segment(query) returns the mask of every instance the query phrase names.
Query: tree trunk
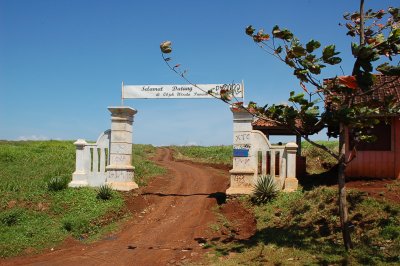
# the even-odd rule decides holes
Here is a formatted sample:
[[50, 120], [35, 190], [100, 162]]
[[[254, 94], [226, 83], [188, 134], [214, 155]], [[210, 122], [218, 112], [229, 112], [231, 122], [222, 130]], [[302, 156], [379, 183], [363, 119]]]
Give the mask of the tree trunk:
[[361, 0], [360, 3], [360, 41], [360, 45], [364, 45], [365, 44], [365, 40], [364, 23], [364, 0]]
[[345, 155], [345, 127], [341, 122], [340, 126], [339, 141], [339, 164], [338, 175], [339, 197], [339, 211], [340, 217], [341, 227], [343, 238], [345, 249], [348, 250], [353, 247], [350, 234], [348, 215], [347, 199], [346, 197], [345, 176], [346, 160]]

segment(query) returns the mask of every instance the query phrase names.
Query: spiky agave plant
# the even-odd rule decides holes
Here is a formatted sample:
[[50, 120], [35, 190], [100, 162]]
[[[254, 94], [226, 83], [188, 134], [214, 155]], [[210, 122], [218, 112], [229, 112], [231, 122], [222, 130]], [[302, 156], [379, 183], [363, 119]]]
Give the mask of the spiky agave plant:
[[275, 198], [278, 194], [278, 190], [275, 184], [274, 179], [271, 175], [266, 175], [259, 178], [258, 178], [257, 182], [254, 187], [252, 198], [253, 203], [258, 204], [262, 204], [267, 202]]
[[97, 194], [97, 198], [104, 200], [108, 200], [112, 198], [113, 194], [113, 191], [110, 185], [104, 184], [106, 185], [101, 185], [98, 190]]
[[52, 177], [47, 183], [48, 190], [51, 191], [59, 191], [68, 188], [69, 179], [65, 176], [55, 176], [57, 177]]

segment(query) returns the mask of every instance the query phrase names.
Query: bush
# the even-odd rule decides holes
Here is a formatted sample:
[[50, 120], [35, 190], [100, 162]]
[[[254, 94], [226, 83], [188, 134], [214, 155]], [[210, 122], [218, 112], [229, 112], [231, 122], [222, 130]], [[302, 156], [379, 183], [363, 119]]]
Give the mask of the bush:
[[50, 191], [59, 191], [68, 188], [69, 178], [68, 178], [65, 176], [57, 176], [50, 179], [47, 184], [49, 192]]
[[102, 185], [100, 186], [97, 194], [97, 198], [104, 200], [108, 200], [112, 198], [113, 192], [113, 191], [110, 185], [105, 184], [107, 185]]
[[262, 204], [267, 202], [275, 198], [278, 194], [278, 190], [275, 184], [274, 179], [271, 175], [266, 175], [268, 176], [262, 176], [258, 179], [253, 191], [252, 198], [252, 202], [256, 204]]
[[86, 217], [66, 217], [62, 222], [62, 228], [68, 232], [72, 233], [72, 235], [76, 237], [81, 238], [85, 235], [87, 235], [95, 231], [93, 227], [94, 227], [90, 222], [90, 220]]
[[5, 211], [0, 214], [0, 224], [7, 226], [12, 226], [16, 225], [22, 220], [23, 212], [24, 212], [23, 210], [18, 208], [16, 208], [9, 210]]

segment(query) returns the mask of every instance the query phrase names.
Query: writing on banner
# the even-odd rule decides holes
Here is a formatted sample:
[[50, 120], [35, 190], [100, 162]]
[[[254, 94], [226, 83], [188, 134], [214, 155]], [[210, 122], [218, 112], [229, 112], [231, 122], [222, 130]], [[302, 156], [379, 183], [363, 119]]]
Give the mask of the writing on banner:
[[215, 97], [220, 98], [220, 94], [221, 90], [229, 91], [231, 96], [235, 98], [243, 98], [244, 94], [244, 89], [243, 84], [238, 83], [234, 84], [198, 84], [197, 87], [190, 85], [122, 85], [122, 99], [162, 99], [197, 98], [213, 98]]

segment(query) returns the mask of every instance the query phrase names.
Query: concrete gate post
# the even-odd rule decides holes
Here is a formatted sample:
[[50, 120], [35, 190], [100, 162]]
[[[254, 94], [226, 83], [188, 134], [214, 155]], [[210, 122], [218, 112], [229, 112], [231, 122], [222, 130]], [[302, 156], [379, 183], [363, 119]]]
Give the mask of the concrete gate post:
[[252, 127], [253, 115], [246, 110], [241, 108], [236, 108], [232, 107], [231, 110], [233, 114], [233, 168], [230, 172], [230, 187], [227, 189], [226, 194], [251, 194], [253, 189], [255, 169], [254, 166], [256, 158], [252, 157], [250, 152], [252, 143]]
[[298, 146], [296, 143], [290, 142], [288, 143], [287, 143], [285, 147], [287, 156], [287, 173], [286, 178], [284, 184], [284, 191], [286, 192], [290, 192], [295, 191], [298, 187], [298, 181], [296, 177], [296, 159]]
[[129, 107], [122, 106], [118, 107], [108, 107], [108, 109], [111, 113], [111, 137], [109, 155], [110, 160], [109, 164], [106, 168], [107, 174], [106, 183], [116, 190], [127, 191], [138, 188], [138, 186], [134, 180], [134, 168], [131, 163], [132, 159], [132, 138], [134, 115], [138, 112], [134, 109]]

